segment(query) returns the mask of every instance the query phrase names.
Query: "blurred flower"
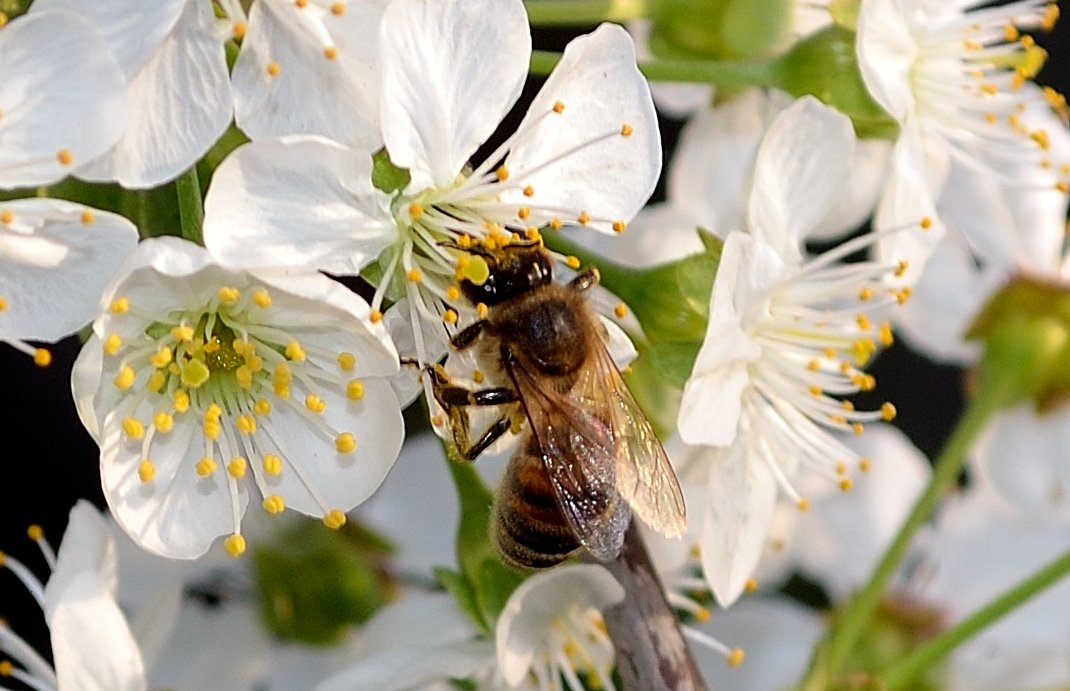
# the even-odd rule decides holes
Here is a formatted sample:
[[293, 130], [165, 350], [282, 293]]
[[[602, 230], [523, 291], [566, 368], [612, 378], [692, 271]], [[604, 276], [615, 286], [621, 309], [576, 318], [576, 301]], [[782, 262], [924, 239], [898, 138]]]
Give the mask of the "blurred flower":
[[100, 294], [115, 270], [137, 244], [137, 230], [129, 221], [118, 215], [59, 200], [45, 199], [25, 199], [0, 203], [0, 340], [32, 356], [39, 365], [48, 365], [52, 358], [46, 349], [31, 347], [24, 340], [56, 341], [74, 332], [92, 320]]
[[218, 168], [206, 200], [205, 239], [210, 251], [224, 260], [246, 266], [298, 264], [344, 274], [364, 272], [378, 287], [371, 306], [376, 317], [385, 300], [406, 297], [417, 356], [423, 362], [436, 360], [443, 352], [432, 347], [445, 339], [421, 333], [422, 323], [456, 324], [460, 307], [456, 281], [464, 274], [463, 259], [439, 244], [487, 237], [489, 242], [505, 242], [507, 229], [577, 223], [608, 232], [622, 229], [651, 194], [661, 168], [660, 144], [654, 111], [646, 84], [636, 67], [632, 44], [623, 30], [610, 24], [572, 42], [514, 134], [472, 170], [468, 161], [494, 132], [521, 92], [530, 56], [530, 37], [522, 3], [511, 0], [486, 0], [429, 4], [398, 0], [388, 6], [380, 27], [378, 66], [382, 134], [391, 163], [379, 162], [399, 176], [391, 198], [374, 187], [371, 153], [312, 136], [255, 142], [239, 149]]
[[899, 267], [878, 262], [837, 263], [840, 259], [873, 243], [877, 236], [865, 235], [804, 263], [799, 246], [811, 227], [824, 217], [846, 174], [853, 138], [849, 119], [807, 97], [784, 111], [770, 128], [758, 154], [748, 210], [749, 233], [733, 232], [726, 238], [712, 293], [707, 334], [683, 393], [678, 421], [680, 436], [685, 443], [712, 447], [703, 519], [703, 561], [705, 574], [720, 604], [729, 605], [739, 596], [759, 561], [780, 488], [803, 509], [809, 504], [793, 487], [791, 478], [801, 470], [815, 471], [846, 488], [850, 486], [849, 469], [857, 467], [861, 457], [830, 434], [830, 430], [862, 431], [864, 423], [894, 417], [894, 407], [887, 403], [877, 411], [859, 411], [840, 397], [874, 388], [874, 379], [857, 369], [892, 338], [887, 324], [873, 325], [867, 313], [903, 298], [882, 285]]
[[139, 691], [147, 687], [142, 656], [125, 617], [116, 601], [117, 575], [116, 548], [103, 517], [87, 501], [80, 501], [72, 508], [67, 528], [57, 556], [40, 536], [36, 537], [52, 569], [52, 575], [43, 586], [26, 567], [9, 555], [4, 555], [3, 566], [13, 572], [34, 596], [44, 612], [50, 631], [54, 669], [4, 623], [0, 623], [0, 648], [21, 664], [24, 669], [8, 669], [3, 673], [41, 691]]
[[[229, 34], [229, 23], [214, 16], [212, 4], [198, 0], [157, 0], [148, 3], [137, 0], [36, 0], [29, 15], [60, 8], [80, 15], [99, 30], [123, 73], [126, 93], [126, 108], [115, 121], [122, 134], [112, 148], [99, 157], [75, 158], [72, 173], [90, 181], [116, 181], [128, 189], [151, 188], [174, 178], [198, 161], [225, 131], [231, 119], [233, 105], [223, 43]], [[54, 51], [35, 54], [38, 61], [45, 64], [66, 53], [68, 43], [62, 32], [52, 28], [52, 39], [64, 43]], [[91, 72], [77, 88], [96, 88], [99, 77]], [[225, 0], [221, 4], [234, 10], [238, 0]]]
[[248, 502], [251, 483], [264, 496], [262, 508], [275, 515], [288, 506], [338, 528], [349, 510], [372, 494], [395, 460], [404, 434], [399, 404], [386, 378], [398, 371], [397, 355], [382, 326], [369, 324], [367, 303], [339, 284], [317, 273], [251, 273], [228, 270], [211, 262], [203, 249], [172, 237], [144, 240], [104, 295], [94, 331], [75, 364], [73, 390], [83, 423], [100, 444], [104, 493], [118, 522], [136, 542], [151, 552], [175, 558], [195, 558], [204, 553], [217, 536], [230, 533], [223, 546], [234, 556], [245, 550], [239, 524]]

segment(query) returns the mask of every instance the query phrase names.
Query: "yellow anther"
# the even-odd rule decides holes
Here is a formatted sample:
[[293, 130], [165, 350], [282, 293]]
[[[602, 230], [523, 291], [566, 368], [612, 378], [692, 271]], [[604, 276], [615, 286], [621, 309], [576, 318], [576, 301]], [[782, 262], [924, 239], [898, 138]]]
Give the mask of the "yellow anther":
[[140, 463], [137, 470], [138, 478], [144, 483], [151, 482], [155, 476], [155, 468], [153, 462], [147, 459], [143, 459]]
[[325, 58], [329, 60], [334, 60], [338, 55], [338, 51], [337, 47], [333, 46], [329, 46], [324, 49], [323, 53]]
[[745, 656], [745, 651], [741, 648], [738, 647], [731, 650], [726, 657], [727, 664], [731, 667], [738, 667], [744, 662]]
[[121, 297], [111, 302], [109, 306], [109, 311], [114, 314], [121, 314], [127, 312], [129, 309], [129, 299], [125, 297]]
[[622, 319], [627, 315], [627, 306], [623, 303], [618, 303], [614, 308], [614, 314], [617, 318]]
[[839, 487], [843, 492], [850, 491], [853, 487], [853, 483], [850, 478], [842, 478], [839, 482]]
[[980, 85], [979, 92], [985, 95], [992, 96], [998, 94], [998, 88], [995, 84], [991, 83], [987, 83]]
[[177, 342], [192, 342], [194, 335], [194, 328], [187, 325], [178, 325], [171, 329], [170, 334]]
[[7, 301], [5, 299], [1, 298], [0, 299], [0, 312], [2, 312], [7, 309], [8, 305]]
[[14, 221], [14, 216], [12, 212], [8, 209], [3, 209], [0, 213], [0, 223], [3, 223], [5, 225], [9, 225]]
[[897, 410], [893, 403], [886, 402], [881, 405], [881, 417], [885, 422], [894, 420], [897, 415]]
[[618, 234], [623, 233], [626, 229], [626, 223], [622, 220], [617, 220], [612, 223], [612, 230]]
[[357, 442], [353, 434], [349, 432], [343, 432], [336, 437], [335, 442], [336, 449], [339, 453], [346, 454], [353, 452], [357, 446]]
[[861, 457], [858, 463], [858, 467], [861, 473], [867, 473], [871, 470], [872, 464], [871, 460], [865, 457]]
[[323, 522], [329, 529], [338, 529], [345, 525], [347, 521], [345, 513], [338, 509], [332, 509], [325, 514], [323, 518]]
[[525, 237], [528, 241], [533, 242], [538, 242], [541, 246], [542, 240], [541, 234], [538, 229], [538, 227], [530, 226], [525, 229]]
[[415, 283], [419, 283], [422, 279], [422, 275], [419, 269], [415, 267], [406, 272], [406, 279], [410, 282]]
[[383, 313], [377, 309], [372, 309], [369, 316], [369, 321], [374, 324], [375, 323], [379, 323], [383, 317]]
[[221, 286], [217, 292], [217, 298], [221, 303], [230, 305], [236, 303], [240, 298], [240, 292], [238, 288], [231, 286]]
[[799, 498], [796, 502], [797, 509], [804, 512], [808, 511], [810, 507], [810, 502], [805, 498]]
[[39, 367], [48, 367], [52, 361], [52, 354], [47, 348], [36, 348], [33, 355], [33, 362]]
[[502, 165], [497, 168], [496, 172], [496, 176], [499, 181], [504, 181], [508, 179], [509, 175], [509, 169], [504, 165]]
[[173, 356], [172, 350], [168, 347], [162, 347], [149, 358], [154, 367], [161, 369], [167, 367], [172, 362]]
[[207, 418], [203, 422], [203, 432], [205, 437], [210, 440], [216, 440], [223, 429], [221, 423], [218, 419], [205, 417]]
[[121, 425], [123, 431], [126, 436], [131, 439], [141, 439], [144, 434], [144, 427], [142, 423], [136, 419], [131, 417], [127, 417], [122, 420]]
[[255, 416], [248, 414], [242, 414], [237, 417], [235, 421], [235, 425], [239, 432], [246, 434], [251, 434], [255, 432], [257, 428], [257, 422]]
[[264, 510], [269, 513], [275, 515], [282, 513], [285, 509], [285, 503], [282, 497], [276, 494], [265, 497], [262, 503]]
[[563, 227], [563, 223], [561, 219], [556, 217], [550, 219], [549, 225], [552, 230], [558, 231]]
[[451, 324], [455, 324], [458, 320], [458, 315], [456, 311], [452, 309], [446, 309], [443, 314], [442, 318], [445, 323]]
[[272, 409], [272, 404], [267, 398], [260, 398], [254, 403], [253, 408], [254, 412], [258, 415], [266, 415], [270, 413]]
[[104, 340], [103, 347], [104, 352], [108, 355], [114, 356], [121, 348], [123, 344], [122, 338], [117, 333], [112, 333]]
[[758, 589], [758, 585], [757, 581], [753, 578], [748, 578], [745, 583], [744, 590], [749, 593], [753, 593]]
[[333, 2], [330, 8], [332, 14], [336, 16], [341, 16], [345, 13], [346, 5], [342, 2]]
[[849, 400], [842, 400], [841, 403], [841, 408], [845, 411], [849, 412], [854, 411], [855, 407], [853, 402]]
[[410, 217], [414, 220], [418, 218], [423, 214], [424, 210], [422, 205], [416, 202], [413, 202], [409, 204], [408, 210]]
[[810, 360], [807, 364], [807, 369], [810, 371], [818, 371], [820, 368], [820, 361], [816, 358]]
[[81, 212], [80, 219], [81, 223], [85, 225], [90, 225], [94, 222], [95, 218], [94, 213], [90, 210], [86, 209]]
[[477, 303], [476, 307], [477, 315], [479, 319], [486, 319], [489, 313], [489, 308], [483, 303]]
[[[5, 677], [11, 677], [14, 672], [15, 668], [13, 663], [9, 660], [2, 660], [0, 663], [0, 676]], [[0, 24], [1, 27], [6, 21]]]
[[872, 329], [872, 324], [866, 314], [861, 313], [856, 316], [856, 322], [860, 330], [864, 331], [868, 331]]
[[1009, 43], [1019, 40], [1020, 36], [1018, 29], [1012, 23], [1007, 23], [1004, 27], [1004, 40]]
[[553, 112], [559, 114], [563, 113], [565, 108], [565, 104], [561, 101], [556, 101], [552, 108]]
[[699, 622], [704, 623], [709, 621], [711, 615], [709, 609], [705, 607], [699, 607], [693, 614], [694, 618]]
[[582, 225], [588, 224], [590, 220], [590, 216], [588, 212], [582, 210], [577, 217], [577, 222]]
[[226, 538], [223, 543], [224, 549], [231, 557], [237, 558], [245, 552], [246, 548], [246, 542], [243, 536], [237, 533], [234, 533]]
[[479, 384], [483, 382], [485, 377], [482, 371], [478, 369], [472, 370], [472, 379], [475, 383]]
[[534, 194], [534, 188], [530, 185], [524, 187], [522, 191], [525, 197], [532, 197]]
[[251, 388], [253, 383], [253, 373], [252, 369], [245, 365], [240, 365], [235, 371], [235, 377], [237, 382], [242, 389], [247, 390]]
[[998, 118], [996, 114], [992, 112], [987, 112], [984, 116], [986, 123], [991, 124], [995, 124], [998, 122]]
[[905, 260], [900, 260], [893, 274], [897, 277], [902, 277], [905, 273], [909, 267], [909, 263]]
[[213, 474], [217, 470], [218, 466], [216, 462], [211, 457], [205, 457], [198, 461], [195, 467], [196, 474], [200, 477], [207, 477]]
[[73, 163], [73, 153], [68, 149], [64, 148], [57, 151], [57, 160], [61, 165], [68, 166]]
[[847, 471], [847, 467], [845, 463], [841, 462], [836, 465], [835, 470], [836, 475], [844, 475]]
[[1050, 147], [1050, 139], [1048, 133], [1044, 130], [1035, 130], [1030, 133], [1030, 138], [1043, 150], [1048, 150]]
[[431, 424], [435, 427], [442, 427], [445, 423], [445, 422], [442, 416], [437, 414], [431, 417]]
[[221, 407], [216, 403], [211, 403], [205, 411], [204, 414], [205, 419], [213, 419], [217, 420], [221, 418], [223, 411]]
[[1056, 181], [1055, 188], [1059, 193], [1065, 194], [1070, 193], [1070, 183], [1064, 180]]
[[460, 297], [460, 290], [455, 286], [449, 286], [446, 291], [446, 295], [447, 299], [451, 301], [457, 301]]
[[163, 388], [167, 380], [167, 375], [164, 371], [156, 370], [151, 373], [146, 383], [146, 389], [154, 393], [159, 393]]
[[31, 541], [38, 542], [44, 538], [44, 532], [42, 527], [37, 524], [31, 524], [27, 529], [27, 535]]
[[283, 467], [282, 459], [277, 454], [265, 454], [262, 460], [262, 466], [265, 473], [270, 476], [277, 476], [281, 474]]
[[174, 422], [173, 417], [168, 412], [162, 411], [156, 411], [153, 416], [153, 424], [156, 429], [162, 433], [170, 432], [173, 428]]
[[864, 426], [861, 422], [856, 422], [851, 425], [852, 432], [857, 436], [861, 436], [864, 431]]
[[243, 457], [235, 456], [227, 463], [227, 473], [231, 476], [237, 479], [244, 477], [247, 467], [247, 462]]
[[346, 351], [341, 351], [336, 357], [336, 361], [340, 370], [346, 372], [352, 371], [355, 367], [356, 363], [356, 358], [353, 353]]
[[822, 387], [815, 385], [809, 385], [808, 390], [809, 394], [814, 397], [820, 397], [823, 393]]
[[295, 0], [295, 4], [297, 8], [302, 9], [303, 9], [307, 6], [308, 2], [308, 0]]
[[530, 207], [523, 206], [518, 209], [517, 213], [517, 217], [522, 220], [527, 219], [530, 215], [531, 211]]
[[326, 402], [315, 394], [309, 393], [306, 397], [304, 403], [307, 409], [315, 413], [320, 414], [324, 412], [326, 408]]
[[296, 341], [292, 341], [285, 347], [285, 355], [290, 361], [303, 362], [306, 358], [306, 354], [300, 344]]
[[252, 294], [253, 303], [262, 308], [266, 308], [272, 305], [272, 300], [270, 294], [264, 289], [257, 289]]
[[569, 268], [574, 269], [578, 269], [581, 264], [579, 258], [573, 255], [568, 255], [570, 256], [565, 257], [565, 263]]
[[270, 61], [266, 67], [266, 71], [270, 77], [274, 77], [278, 76], [281, 72], [281, 66], [276, 61]]
[[114, 385], [120, 390], [128, 390], [133, 384], [136, 376], [134, 370], [127, 365], [123, 365], [120, 369], [114, 380]]
[[894, 341], [894, 337], [892, 328], [889, 322], [885, 321], [880, 324], [878, 334], [878, 340], [883, 347], [888, 347], [892, 345]]
[[234, 38], [241, 40], [247, 32], [247, 26], [244, 22], [238, 21], [232, 25], [231, 31]]
[[909, 286], [905, 286], [894, 293], [897, 303], [901, 305], [906, 303], [912, 294], [912, 290]]
[[364, 386], [362, 381], [358, 379], [353, 379], [348, 382], [346, 386], [346, 395], [349, 400], [361, 400], [364, 396]]
[[189, 395], [184, 389], [176, 389], [172, 396], [173, 407], [176, 413], [184, 413], [188, 410], [190, 403]]

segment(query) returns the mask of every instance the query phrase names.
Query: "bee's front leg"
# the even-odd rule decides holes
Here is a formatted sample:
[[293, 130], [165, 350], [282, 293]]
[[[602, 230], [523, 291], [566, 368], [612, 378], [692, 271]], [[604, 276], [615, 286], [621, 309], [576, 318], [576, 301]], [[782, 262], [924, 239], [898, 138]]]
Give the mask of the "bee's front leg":
[[472, 441], [467, 408], [471, 406], [499, 406], [514, 403], [519, 400], [515, 390], [505, 387], [496, 387], [474, 390], [452, 383], [444, 369], [438, 365], [426, 367], [432, 383], [432, 392], [436, 400], [449, 416], [450, 430], [453, 444], [460, 456], [467, 460], [474, 460], [484, 451], [514, 426], [513, 415], [504, 415], [489, 426], [477, 440]]

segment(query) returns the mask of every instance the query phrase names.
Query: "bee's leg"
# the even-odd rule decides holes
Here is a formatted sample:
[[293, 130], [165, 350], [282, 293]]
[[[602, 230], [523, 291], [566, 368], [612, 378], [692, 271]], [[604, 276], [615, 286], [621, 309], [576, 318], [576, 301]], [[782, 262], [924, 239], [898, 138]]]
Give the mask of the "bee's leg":
[[511, 429], [512, 425], [512, 420], [510, 416], [502, 416], [491, 425], [478, 440], [473, 443], [466, 449], [458, 448], [460, 454], [465, 460], [473, 461], [495, 442]]
[[594, 267], [588, 267], [573, 278], [568, 284], [570, 288], [580, 292], [584, 291], [598, 284], [600, 279], [598, 270]]
[[450, 345], [457, 350], [463, 350], [471, 346], [481, 334], [488, 324], [487, 320], [482, 319], [471, 324], [455, 334], [450, 340]]
[[429, 366], [425, 368], [431, 378], [433, 394], [436, 400], [449, 416], [450, 430], [454, 446], [461, 457], [467, 460], [473, 460], [513, 427], [512, 416], [504, 415], [496, 421], [473, 443], [471, 436], [467, 408], [471, 406], [499, 406], [517, 402], [519, 397], [514, 390], [506, 387], [496, 387], [474, 390], [451, 383], [448, 376], [440, 366]]

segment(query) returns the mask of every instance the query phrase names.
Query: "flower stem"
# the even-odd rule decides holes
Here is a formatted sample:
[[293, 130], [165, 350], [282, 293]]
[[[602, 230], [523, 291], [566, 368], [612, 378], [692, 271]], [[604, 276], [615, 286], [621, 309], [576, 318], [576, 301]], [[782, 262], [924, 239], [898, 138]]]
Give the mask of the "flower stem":
[[203, 211], [200, 186], [196, 165], [194, 165], [175, 180], [176, 193], [178, 201], [180, 220], [181, 237], [203, 246], [202, 226], [203, 218]]
[[647, 0], [530, 0], [525, 3], [530, 24], [534, 26], [573, 26], [599, 23], [604, 21], [621, 22], [641, 18], [647, 14]]
[[990, 368], [981, 372], [993, 376], [981, 378], [981, 388], [970, 403], [936, 461], [929, 484], [912, 509], [892, 543], [885, 552], [867, 583], [837, 615], [825, 643], [817, 648], [809, 673], [800, 688], [807, 691], [830, 688], [843, 670], [844, 665], [862, 633], [870, 623], [890, 580], [896, 572], [914, 537], [927, 521], [946, 492], [954, 486], [971, 446], [994, 412], [1006, 404], [1011, 382], [997, 370]]
[[959, 623], [916, 649], [909, 655], [888, 668], [879, 675], [883, 682], [882, 688], [892, 691], [906, 687], [931, 664], [1006, 614], [1070, 574], [1070, 549], [1060, 556], [1015, 586], [1000, 595]]
[[[702, 60], [655, 59], [638, 62], [638, 67], [648, 80], [657, 81], [704, 83], [722, 86], [780, 86], [782, 81], [778, 63], [755, 60], [728, 60], [722, 61]], [[550, 73], [561, 57], [561, 53], [533, 50], [529, 70], [532, 75], [544, 76]]]

